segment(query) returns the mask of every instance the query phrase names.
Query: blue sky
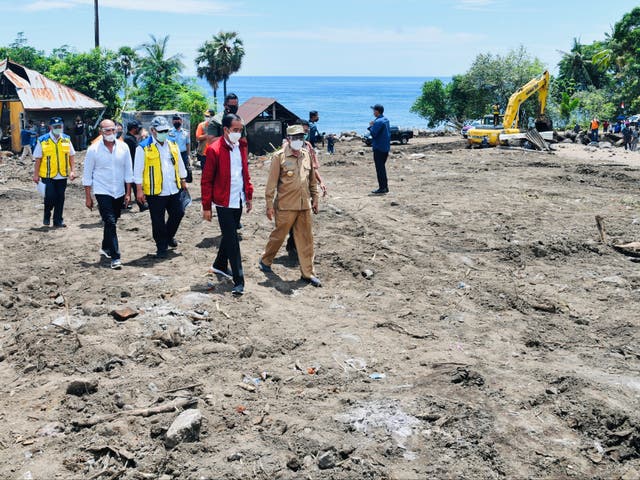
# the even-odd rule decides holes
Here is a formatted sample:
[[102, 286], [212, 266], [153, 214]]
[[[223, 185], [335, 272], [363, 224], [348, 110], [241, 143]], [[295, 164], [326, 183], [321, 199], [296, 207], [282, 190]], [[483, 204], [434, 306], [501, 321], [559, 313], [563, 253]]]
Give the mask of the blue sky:
[[[194, 73], [193, 59], [198, 46], [221, 30], [238, 32], [245, 45], [246, 53], [240, 75], [329, 75], [448, 76], [466, 71], [478, 53], [503, 53], [522, 44], [553, 71], [561, 55], [557, 50], [568, 50], [575, 36], [585, 43], [602, 38], [623, 15], [637, 5], [636, 1], [622, 0], [612, 2], [589, 0], [538, 0], [530, 2], [519, 0], [323, 0], [295, 2], [280, 0], [100, 0], [101, 46], [114, 49], [122, 45], [137, 46], [149, 39], [149, 33], [158, 36], [170, 35], [169, 46], [171, 53], [182, 53], [187, 75]], [[0, 0], [0, 45], [8, 45], [22, 30], [32, 46], [47, 51], [66, 44], [82, 52], [93, 47], [93, 0]]]

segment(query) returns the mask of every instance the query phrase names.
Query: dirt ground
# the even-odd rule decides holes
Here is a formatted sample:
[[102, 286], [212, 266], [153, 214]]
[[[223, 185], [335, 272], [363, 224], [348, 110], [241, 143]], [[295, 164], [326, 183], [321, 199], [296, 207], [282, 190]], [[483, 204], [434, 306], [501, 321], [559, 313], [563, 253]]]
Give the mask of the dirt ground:
[[[640, 241], [640, 153], [560, 144], [553, 154], [500, 149], [466, 150], [460, 138], [417, 139], [405, 146], [393, 146], [388, 166], [391, 194], [370, 197], [376, 182], [370, 150], [357, 142], [338, 144], [336, 156], [321, 155], [322, 172], [330, 189], [315, 220], [316, 270], [324, 285], [317, 289], [299, 282], [299, 271], [282, 250], [270, 277], [257, 270], [257, 261], [271, 229], [262, 199], [269, 162], [253, 161], [250, 168], [256, 191], [256, 210], [243, 218], [242, 252], [248, 292], [241, 299], [230, 296], [231, 284], [206, 275], [219, 243], [219, 226], [201, 221], [197, 183], [191, 188], [195, 198], [176, 236], [181, 243], [167, 261], [155, 261], [148, 213], [126, 212], [118, 223], [124, 269], [113, 272], [98, 256], [102, 232], [98, 212], [85, 209], [79, 180], [68, 188], [64, 229], [42, 228], [42, 204], [30, 180], [31, 166], [4, 159], [0, 171], [0, 479], [401, 479], [640, 478], [640, 350], [638, 333], [640, 273], [633, 259], [600, 242], [593, 216], [603, 216], [609, 242]], [[200, 431], [170, 449], [164, 438], [182, 408], [197, 408], [203, 416]], [[109, 312], [126, 307], [139, 311], [138, 316], [119, 322]]]

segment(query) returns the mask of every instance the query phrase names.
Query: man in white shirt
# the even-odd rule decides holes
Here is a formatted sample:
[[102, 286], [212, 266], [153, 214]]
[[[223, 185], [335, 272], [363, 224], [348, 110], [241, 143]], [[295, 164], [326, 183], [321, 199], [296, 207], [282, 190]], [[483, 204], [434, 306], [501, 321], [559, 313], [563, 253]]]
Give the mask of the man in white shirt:
[[187, 172], [181, 157], [178, 145], [167, 138], [170, 126], [165, 117], [157, 116], [152, 119], [150, 126], [151, 136], [140, 143], [136, 150], [134, 165], [134, 181], [136, 185], [136, 196], [139, 203], [148, 203], [152, 226], [152, 233], [157, 248], [156, 257], [160, 259], [168, 258], [168, 247], [176, 248], [178, 244], [175, 236], [185, 211], [182, 202], [181, 190], [187, 191], [187, 186], [185, 180]]
[[86, 154], [82, 181], [85, 191], [85, 205], [92, 211], [94, 204], [91, 194], [92, 189], [97, 201], [100, 214], [104, 224], [103, 240], [100, 254], [111, 260], [111, 269], [121, 269], [121, 259], [118, 242], [116, 227], [123, 203], [128, 204], [130, 197], [133, 175], [131, 158], [128, 146], [123, 142], [116, 141], [116, 124], [111, 120], [106, 119], [101, 122], [100, 127], [102, 138], [90, 146]]

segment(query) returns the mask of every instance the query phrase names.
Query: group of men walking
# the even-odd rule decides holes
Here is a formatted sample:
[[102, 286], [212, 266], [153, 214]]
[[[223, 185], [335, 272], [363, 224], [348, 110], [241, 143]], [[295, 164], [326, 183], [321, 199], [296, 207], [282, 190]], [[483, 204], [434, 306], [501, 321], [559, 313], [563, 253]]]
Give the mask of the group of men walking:
[[[85, 195], [85, 206], [91, 210], [97, 205], [104, 227], [100, 255], [109, 259], [111, 268], [120, 269], [122, 265], [116, 225], [122, 211], [134, 197], [141, 211], [149, 210], [157, 259], [168, 258], [169, 249], [178, 247], [176, 235], [190, 198], [187, 185], [191, 180], [189, 160], [189, 133], [183, 130], [181, 116], [175, 115], [172, 127], [164, 116], [154, 117], [150, 125], [150, 136], [140, 142], [141, 124], [134, 120], [127, 125], [127, 134], [120, 140], [116, 123], [108, 118], [100, 123], [100, 138], [89, 147], [85, 159], [82, 179]], [[196, 139], [207, 144], [197, 152], [202, 164], [201, 191], [203, 220], [211, 222], [215, 208], [221, 233], [219, 250], [211, 266], [211, 272], [233, 280], [233, 295], [243, 295], [245, 284], [238, 233], [244, 208], [248, 214], [252, 209], [253, 189], [248, 162], [248, 148], [242, 119], [236, 114], [238, 97], [231, 93], [225, 100], [225, 109], [218, 116], [207, 110], [209, 117], [198, 128]], [[276, 223], [258, 263], [259, 269], [267, 275], [273, 274], [272, 263], [289, 233], [288, 251], [295, 253], [300, 265], [301, 279], [316, 287], [322, 286], [313, 266], [314, 252], [311, 214], [319, 212], [319, 191], [326, 195], [326, 187], [321, 177], [313, 143], [317, 136], [318, 113], [314, 111], [310, 113], [310, 121], [288, 126], [282, 148], [274, 154], [265, 189], [266, 217]], [[39, 138], [33, 152], [35, 163], [33, 181], [44, 185], [44, 207], [43, 226], [65, 227], [63, 212], [67, 181], [74, 179], [75, 150], [70, 137], [63, 132], [63, 121], [59, 116], [50, 120], [50, 131]], [[388, 192], [385, 164], [389, 150], [389, 122], [383, 116], [384, 107], [376, 105], [372, 108], [376, 118], [370, 125], [379, 188], [371, 193], [383, 194]]]

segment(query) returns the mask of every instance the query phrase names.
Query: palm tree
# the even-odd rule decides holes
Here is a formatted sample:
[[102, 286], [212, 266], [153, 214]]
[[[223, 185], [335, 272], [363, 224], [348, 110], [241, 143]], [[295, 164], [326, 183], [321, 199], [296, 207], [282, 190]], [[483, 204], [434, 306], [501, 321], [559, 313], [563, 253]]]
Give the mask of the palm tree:
[[583, 46], [577, 38], [573, 38], [573, 45], [570, 52], [558, 51], [564, 55], [560, 63], [560, 76], [575, 80], [578, 85], [583, 89], [590, 85], [593, 85], [593, 80], [590, 71], [591, 61], [584, 56], [583, 51]]
[[222, 78], [219, 71], [214, 44], [212, 41], [205, 41], [203, 45], [197, 50], [198, 54], [195, 59], [195, 63], [197, 68], [197, 77], [205, 79], [212, 89], [214, 94], [214, 104], [217, 105], [217, 91], [219, 86], [219, 82]]
[[225, 98], [227, 93], [227, 81], [232, 74], [240, 70], [243, 56], [245, 52], [242, 40], [238, 36], [237, 32], [221, 32], [218, 35], [213, 37], [213, 45], [215, 52], [215, 57], [218, 65], [221, 78], [223, 82], [223, 89]]
[[163, 84], [168, 82], [185, 67], [181, 60], [181, 55], [177, 54], [167, 58], [167, 44], [169, 39], [168, 35], [162, 38], [157, 38], [150, 33], [151, 42], [144, 43], [138, 48], [145, 52], [146, 56], [140, 59], [140, 67], [137, 72], [134, 81], [143, 76], [146, 82], [157, 80]]
[[129, 85], [129, 80], [133, 73], [135, 67], [139, 61], [139, 57], [131, 47], [123, 46], [118, 51], [114, 67], [124, 78], [124, 93], [123, 108], [126, 109], [130, 90]]

